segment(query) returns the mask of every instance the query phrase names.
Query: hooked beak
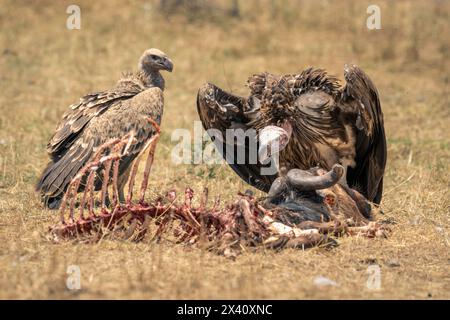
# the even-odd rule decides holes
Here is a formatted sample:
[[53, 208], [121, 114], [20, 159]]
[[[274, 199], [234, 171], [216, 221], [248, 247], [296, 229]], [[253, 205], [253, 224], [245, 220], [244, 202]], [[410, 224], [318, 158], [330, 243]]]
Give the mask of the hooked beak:
[[259, 133], [259, 142], [258, 157], [260, 162], [264, 163], [271, 157], [285, 148], [289, 141], [292, 132], [292, 128], [289, 123], [288, 125], [282, 125], [281, 127], [275, 126], [268, 126], [262, 129]]
[[172, 72], [173, 68], [173, 63], [169, 58], [165, 58], [162, 65], [163, 66], [163, 70], [165, 70], [169, 72]]

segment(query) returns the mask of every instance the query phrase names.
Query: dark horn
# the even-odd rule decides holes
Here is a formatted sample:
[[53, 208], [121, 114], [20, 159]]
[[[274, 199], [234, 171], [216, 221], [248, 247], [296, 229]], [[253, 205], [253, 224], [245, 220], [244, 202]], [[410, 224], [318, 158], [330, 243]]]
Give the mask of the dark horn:
[[290, 184], [300, 191], [310, 191], [324, 189], [328, 188], [332, 186], [337, 183], [344, 173], [344, 169], [340, 164], [335, 164], [330, 171], [323, 175], [313, 175], [309, 172], [304, 170], [296, 169], [292, 169], [287, 173], [287, 177]]
[[267, 195], [267, 197], [265, 201], [266, 204], [271, 203], [277, 202], [277, 201], [282, 199], [282, 198], [288, 190], [287, 181], [286, 177], [278, 177], [272, 184], [270, 189]]

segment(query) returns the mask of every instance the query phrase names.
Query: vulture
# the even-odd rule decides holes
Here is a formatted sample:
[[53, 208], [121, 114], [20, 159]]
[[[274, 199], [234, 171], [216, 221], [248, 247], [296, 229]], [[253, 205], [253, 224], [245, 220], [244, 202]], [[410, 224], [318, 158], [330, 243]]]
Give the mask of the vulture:
[[[70, 182], [81, 168], [90, 160], [101, 145], [115, 138], [120, 138], [133, 130], [135, 139], [127, 156], [123, 158], [119, 166], [119, 197], [122, 202], [124, 198], [123, 189], [127, 181], [132, 162], [143, 150], [145, 143], [156, 131], [148, 120], [149, 116], [159, 125], [162, 117], [164, 103], [163, 94], [165, 83], [160, 71], [165, 70], [169, 72], [173, 71], [173, 64], [170, 58], [160, 50], [152, 48], [145, 51], [139, 60], [137, 73], [125, 73], [112, 89], [88, 94], [82, 97], [79, 102], [70, 106], [57, 127], [56, 131], [47, 146], [47, 151], [50, 157], [50, 161], [42, 173], [36, 187], [47, 207], [54, 210], [59, 207], [61, 200]], [[101, 177], [97, 176], [94, 188], [99, 189], [101, 185]]]
[[[238, 175], [249, 184], [267, 193], [276, 178], [291, 169], [307, 170], [316, 166], [330, 171], [335, 164], [341, 165], [345, 170], [340, 183], [359, 191], [370, 201], [379, 204], [382, 198], [383, 178], [386, 162], [387, 152], [382, 110], [377, 89], [368, 76], [356, 65], [344, 65], [344, 75], [346, 83], [342, 85], [336, 77], [330, 75], [323, 69], [309, 68], [299, 73], [280, 76], [268, 73], [257, 74], [250, 77], [247, 83], [251, 94], [246, 98], [229, 93], [210, 83], [205, 84], [198, 90], [197, 105], [199, 117], [221, 155]], [[217, 131], [225, 137], [227, 131], [237, 129], [247, 130], [252, 128], [256, 133], [252, 142], [250, 137], [243, 142], [230, 139], [217, 138]], [[271, 174], [265, 174], [261, 169], [267, 166], [267, 158], [277, 153], [276, 171]], [[249, 161], [255, 153], [257, 161]], [[240, 157], [246, 161], [238, 161]]]

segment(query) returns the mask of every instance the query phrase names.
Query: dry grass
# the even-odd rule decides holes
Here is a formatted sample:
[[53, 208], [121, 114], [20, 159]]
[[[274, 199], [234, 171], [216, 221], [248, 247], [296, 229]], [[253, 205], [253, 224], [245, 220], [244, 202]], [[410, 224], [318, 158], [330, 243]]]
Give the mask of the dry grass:
[[[450, 4], [446, 1], [377, 1], [382, 11], [382, 30], [370, 31], [365, 28], [366, 7], [373, 2], [303, 1], [279, 1], [241, 1], [243, 20], [227, 18], [216, 5], [212, 15], [202, 12], [203, 17], [179, 14], [168, 18], [159, 15], [152, 3], [115, 1], [107, 4], [77, 1], [82, 8], [82, 30], [70, 31], [65, 28], [67, 2], [39, 1], [3, 1], [0, 10], [0, 253], [0, 298], [346, 298], [450, 298], [450, 180], [449, 27]], [[234, 262], [204, 251], [168, 243], [157, 244], [108, 241], [93, 245], [67, 243], [56, 245], [45, 240], [47, 227], [58, 220], [53, 212], [44, 211], [32, 187], [46, 162], [45, 145], [65, 108], [84, 93], [111, 87], [123, 70], [134, 68], [142, 51], [149, 47], [162, 48], [175, 62], [174, 74], [166, 75], [167, 86], [163, 133], [153, 173], [152, 190], [156, 192], [174, 186], [181, 190], [188, 184], [198, 191], [207, 184], [213, 194], [223, 193], [224, 199], [231, 199], [236, 192], [248, 188], [227, 166], [175, 165], [169, 160], [172, 146], [170, 135], [174, 128], [192, 128], [196, 119], [195, 102], [196, 89], [207, 80], [239, 93], [245, 93], [244, 81], [250, 74], [266, 70], [276, 73], [296, 72], [310, 65], [320, 66], [341, 77], [344, 62], [357, 63], [371, 76], [380, 91], [387, 129], [389, 155], [383, 203], [385, 216], [395, 219], [392, 236], [385, 240], [342, 238], [339, 247], [330, 251], [315, 249], [307, 251], [260, 252], [243, 254]], [[72, 264], [80, 265], [82, 274], [82, 290], [75, 292], [65, 289], [66, 267]], [[375, 263], [381, 266], [382, 286], [379, 290], [366, 289], [367, 266]], [[312, 280], [320, 274], [338, 282], [338, 287], [317, 288]]]

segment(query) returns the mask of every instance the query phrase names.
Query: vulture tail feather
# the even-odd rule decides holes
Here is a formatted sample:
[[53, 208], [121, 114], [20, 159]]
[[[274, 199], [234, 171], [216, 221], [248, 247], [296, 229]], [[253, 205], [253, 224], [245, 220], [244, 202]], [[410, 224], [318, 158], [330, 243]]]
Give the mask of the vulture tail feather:
[[58, 162], [50, 162], [44, 171], [36, 186], [36, 191], [40, 192], [43, 199], [48, 208], [52, 209], [56, 209], [59, 207], [59, 203], [71, 181], [89, 158], [91, 154], [90, 150], [83, 150], [82, 152], [75, 156], [71, 153], [66, 153]]

